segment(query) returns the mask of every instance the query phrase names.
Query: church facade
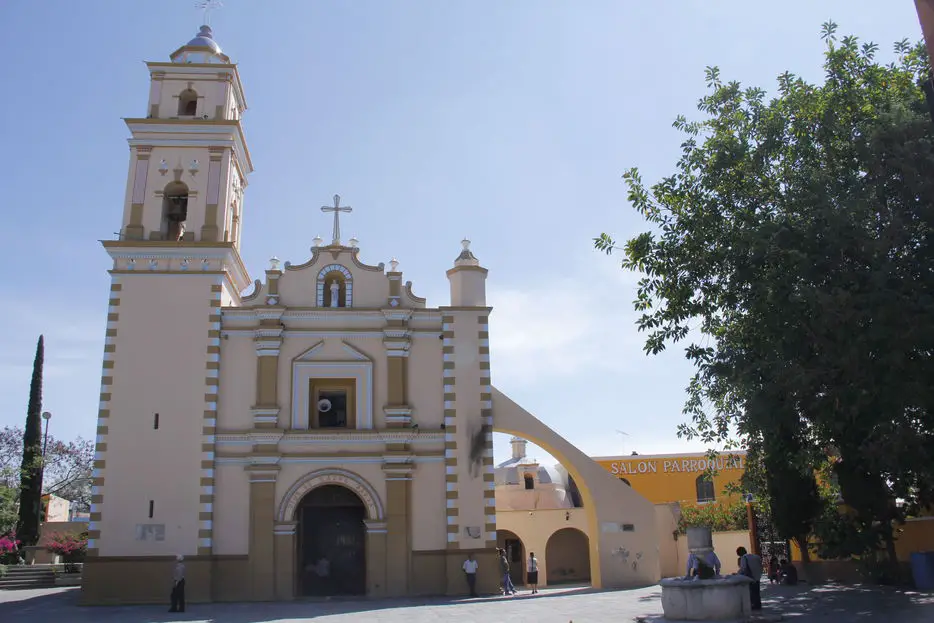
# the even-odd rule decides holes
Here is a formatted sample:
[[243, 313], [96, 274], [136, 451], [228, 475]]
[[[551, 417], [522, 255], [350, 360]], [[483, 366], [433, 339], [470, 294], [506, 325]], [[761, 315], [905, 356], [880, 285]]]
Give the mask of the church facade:
[[[594, 586], [644, 584], [658, 575], [653, 507], [492, 387], [486, 272], [465, 242], [447, 271], [451, 296], [447, 306], [427, 307], [394, 263], [371, 265], [361, 259], [357, 241], [341, 238], [339, 196], [323, 208], [335, 219], [331, 241], [315, 239], [309, 260], [297, 265], [272, 259], [263, 277], [252, 284], [240, 255], [241, 219], [252, 163], [240, 120], [247, 106], [239, 73], [206, 27], [165, 62], [148, 62], [151, 79], [146, 117], [126, 119], [131, 136], [129, 175], [119, 239], [102, 242], [113, 261], [102, 375], [87, 559], [82, 598], [88, 604], [165, 601], [174, 557], [185, 556], [189, 600], [285, 600], [308, 595], [389, 596], [462, 593], [466, 588], [460, 568], [469, 553], [480, 562], [479, 590], [494, 593], [498, 585], [495, 555], [497, 540], [492, 432], [500, 429], [527, 437], [560, 458], [580, 485]], [[642, 567], [629, 566], [629, 551], [638, 551]]]

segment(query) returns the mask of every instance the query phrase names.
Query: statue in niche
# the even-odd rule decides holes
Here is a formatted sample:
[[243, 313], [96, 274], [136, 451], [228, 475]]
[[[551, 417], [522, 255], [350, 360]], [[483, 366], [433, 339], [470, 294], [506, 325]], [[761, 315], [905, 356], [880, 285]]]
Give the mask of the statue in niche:
[[330, 287], [330, 307], [334, 308], [339, 307], [339, 295], [340, 285], [339, 281], [335, 279], [331, 282]]

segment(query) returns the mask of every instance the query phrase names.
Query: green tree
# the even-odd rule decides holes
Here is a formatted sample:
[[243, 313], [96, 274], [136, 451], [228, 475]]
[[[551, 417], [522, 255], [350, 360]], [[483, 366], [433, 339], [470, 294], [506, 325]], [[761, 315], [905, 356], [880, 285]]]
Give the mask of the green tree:
[[44, 337], [40, 336], [37, 345], [33, 368], [25, 431], [23, 437], [23, 452], [22, 457], [19, 514], [16, 531], [17, 537], [24, 545], [35, 545], [39, 537], [39, 527], [41, 507], [42, 481], [41, 426], [43, 365], [44, 359]]
[[[642, 272], [635, 305], [650, 354], [687, 339], [686, 356], [696, 365], [679, 434], [717, 445], [733, 440], [760, 453], [774, 521], [781, 522], [790, 537], [798, 537], [824, 514], [812, 475], [832, 447], [837, 457], [831, 468], [857, 527], [873, 537], [864, 546], [867, 550], [883, 543], [894, 561], [894, 528], [912, 507], [934, 501], [934, 390], [929, 381], [934, 371], [934, 171], [931, 124], [920, 83], [931, 71], [923, 45], [895, 44], [896, 62], [877, 63], [878, 46], [849, 37], [838, 39], [835, 24], [826, 23], [822, 35], [826, 43], [824, 83], [812, 84], [787, 72], [778, 77], [777, 95], [767, 100], [765, 91], [722, 80], [716, 67], [707, 68], [708, 94], [700, 100], [701, 121], [679, 117], [674, 125], [686, 134], [676, 172], [648, 188], [635, 168], [625, 174], [630, 201], [653, 228], [625, 242], [623, 267]], [[617, 246], [611, 235], [601, 234], [594, 246], [610, 253]]]

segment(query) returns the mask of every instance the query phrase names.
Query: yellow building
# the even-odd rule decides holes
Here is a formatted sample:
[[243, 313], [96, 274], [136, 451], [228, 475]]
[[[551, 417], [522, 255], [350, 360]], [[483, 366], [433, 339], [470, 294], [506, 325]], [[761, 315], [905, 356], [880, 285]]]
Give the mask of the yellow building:
[[[721, 453], [716, 460], [711, 460], [706, 453], [697, 453], [593, 457], [594, 461], [655, 504], [679, 503], [684, 504], [699, 504], [737, 499], [738, 495], [726, 495], [727, 484], [738, 482], [745, 470], [745, 452]], [[709, 478], [708, 471], [712, 467], [715, 471], [713, 478]]]

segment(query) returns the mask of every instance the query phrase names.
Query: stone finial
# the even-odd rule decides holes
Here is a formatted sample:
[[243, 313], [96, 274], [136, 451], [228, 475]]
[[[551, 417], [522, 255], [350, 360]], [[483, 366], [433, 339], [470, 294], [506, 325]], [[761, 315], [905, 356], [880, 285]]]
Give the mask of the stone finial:
[[471, 265], [475, 266], [479, 265], [479, 261], [470, 250], [471, 241], [466, 238], [461, 241], [462, 246], [462, 250], [455, 261], [455, 265]]
[[390, 262], [390, 271], [393, 272], [399, 272], [397, 271], [399, 264], [399, 263], [397, 259], [396, 258], [392, 258]]

